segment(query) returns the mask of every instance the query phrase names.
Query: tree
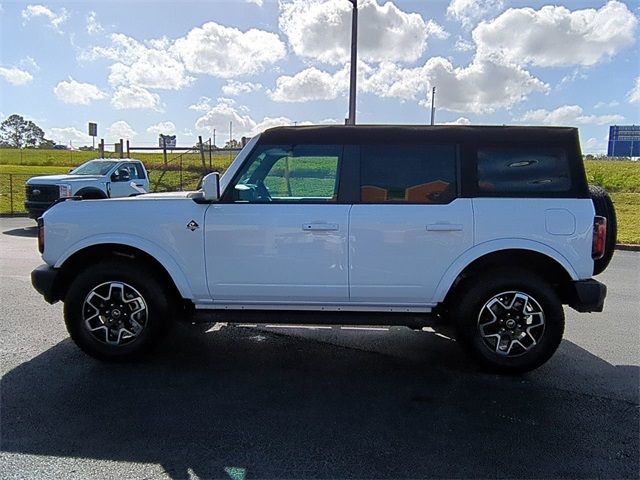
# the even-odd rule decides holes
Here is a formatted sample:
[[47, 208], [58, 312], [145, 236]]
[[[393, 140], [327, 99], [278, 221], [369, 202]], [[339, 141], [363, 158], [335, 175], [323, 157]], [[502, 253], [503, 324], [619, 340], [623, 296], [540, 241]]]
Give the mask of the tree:
[[44, 131], [32, 121], [26, 120], [21, 115], [13, 114], [3, 121], [0, 125], [0, 144], [5, 144], [13, 148], [36, 148], [41, 146], [50, 148], [53, 142], [44, 138]]

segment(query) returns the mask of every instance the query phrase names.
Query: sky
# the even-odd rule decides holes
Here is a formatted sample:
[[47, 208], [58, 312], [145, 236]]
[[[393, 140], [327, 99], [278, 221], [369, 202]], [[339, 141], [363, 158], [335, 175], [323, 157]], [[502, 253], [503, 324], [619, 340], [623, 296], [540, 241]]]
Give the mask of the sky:
[[[15, 113], [34, 121], [56, 142], [77, 147], [91, 143], [86, 123], [98, 122], [98, 137], [109, 143], [128, 138], [133, 146], [157, 145], [158, 133], [177, 135], [177, 145], [194, 145], [198, 135], [208, 138], [216, 131], [216, 144], [222, 146], [229, 138], [229, 123], [233, 122], [233, 137], [250, 136], [274, 125], [343, 123], [348, 111], [351, 4], [348, 0], [212, 0], [195, 2], [172, 0], [87, 1], [39, 3], [3, 0], [0, 4], [0, 119]], [[640, 1], [601, 1], [561, 0], [553, 2], [494, 0], [359, 0], [357, 123], [426, 124], [430, 121], [431, 88], [436, 86], [436, 123], [578, 126], [584, 153], [605, 154], [609, 125], [640, 124], [640, 58], [638, 44]]]

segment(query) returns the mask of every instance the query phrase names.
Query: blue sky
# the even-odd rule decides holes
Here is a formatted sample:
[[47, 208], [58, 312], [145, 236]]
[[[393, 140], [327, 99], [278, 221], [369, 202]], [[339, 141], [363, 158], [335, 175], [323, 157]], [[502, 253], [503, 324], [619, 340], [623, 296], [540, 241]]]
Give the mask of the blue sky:
[[[5, 117], [15, 112], [33, 120], [55, 141], [76, 146], [92, 143], [86, 133], [89, 120], [99, 124], [99, 136], [111, 142], [128, 137], [134, 145], [155, 145], [158, 133], [177, 134], [178, 144], [191, 145], [199, 134], [208, 138], [216, 128], [218, 145], [229, 139], [229, 122], [233, 121], [235, 136], [250, 135], [275, 124], [343, 123], [348, 107], [348, 57], [351, 7], [348, 0], [104, 1], [38, 3], [9, 1], [1, 2], [0, 114]], [[609, 124], [640, 124], [640, 64], [637, 39], [640, 2], [599, 1], [527, 2], [500, 0], [394, 0], [360, 0], [360, 45], [358, 123], [428, 123], [430, 87], [436, 86], [437, 123], [570, 125], [579, 127], [585, 153], [605, 153]]]

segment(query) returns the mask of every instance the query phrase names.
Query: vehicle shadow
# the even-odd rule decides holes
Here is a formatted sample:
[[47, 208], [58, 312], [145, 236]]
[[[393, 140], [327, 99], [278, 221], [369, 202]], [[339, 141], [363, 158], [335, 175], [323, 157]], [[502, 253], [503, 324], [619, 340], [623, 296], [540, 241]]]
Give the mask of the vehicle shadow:
[[[611, 365], [572, 343], [564, 341], [556, 358], [535, 372], [519, 377], [502, 377], [481, 372], [464, 360], [455, 344], [447, 338], [423, 332], [390, 332], [388, 336], [403, 335], [409, 354], [374, 351], [385, 335], [362, 341], [357, 349], [250, 328], [229, 327], [206, 334], [184, 327], [176, 328], [160, 352], [133, 364], [104, 364], [84, 356], [68, 339], [7, 373], [2, 381], [2, 451], [18, 453], [161, 464], [169, 476], [176, 479], [188, 478], [191, 471], [201, 478], [470, 478], [538, 478], [637, 477], [639, 440], [638, 393], [630, 390], [638, 384], [639, 368]], [[584, 394], [597, 379], [613, 379], [613, 387], [594, 394]]]
[[36, 238], [38, 233], [36, 225], [31, 227], [27, 227], [19, 228], [8, 230], [3, 231], [2, 234], [6, 235], [23, 237], [27, 237]]

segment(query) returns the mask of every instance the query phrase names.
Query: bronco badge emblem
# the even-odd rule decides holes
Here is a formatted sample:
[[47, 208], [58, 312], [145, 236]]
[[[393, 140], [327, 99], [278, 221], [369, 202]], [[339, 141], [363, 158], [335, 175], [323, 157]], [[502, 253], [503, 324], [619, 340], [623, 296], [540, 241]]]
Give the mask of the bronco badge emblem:
[[194, 231], [199, 228], [199, 226], [197, 222], [194, 221], [196, 220], [191, 220], [187, 225], [187, 229], [188, 229], [193, 232]]

